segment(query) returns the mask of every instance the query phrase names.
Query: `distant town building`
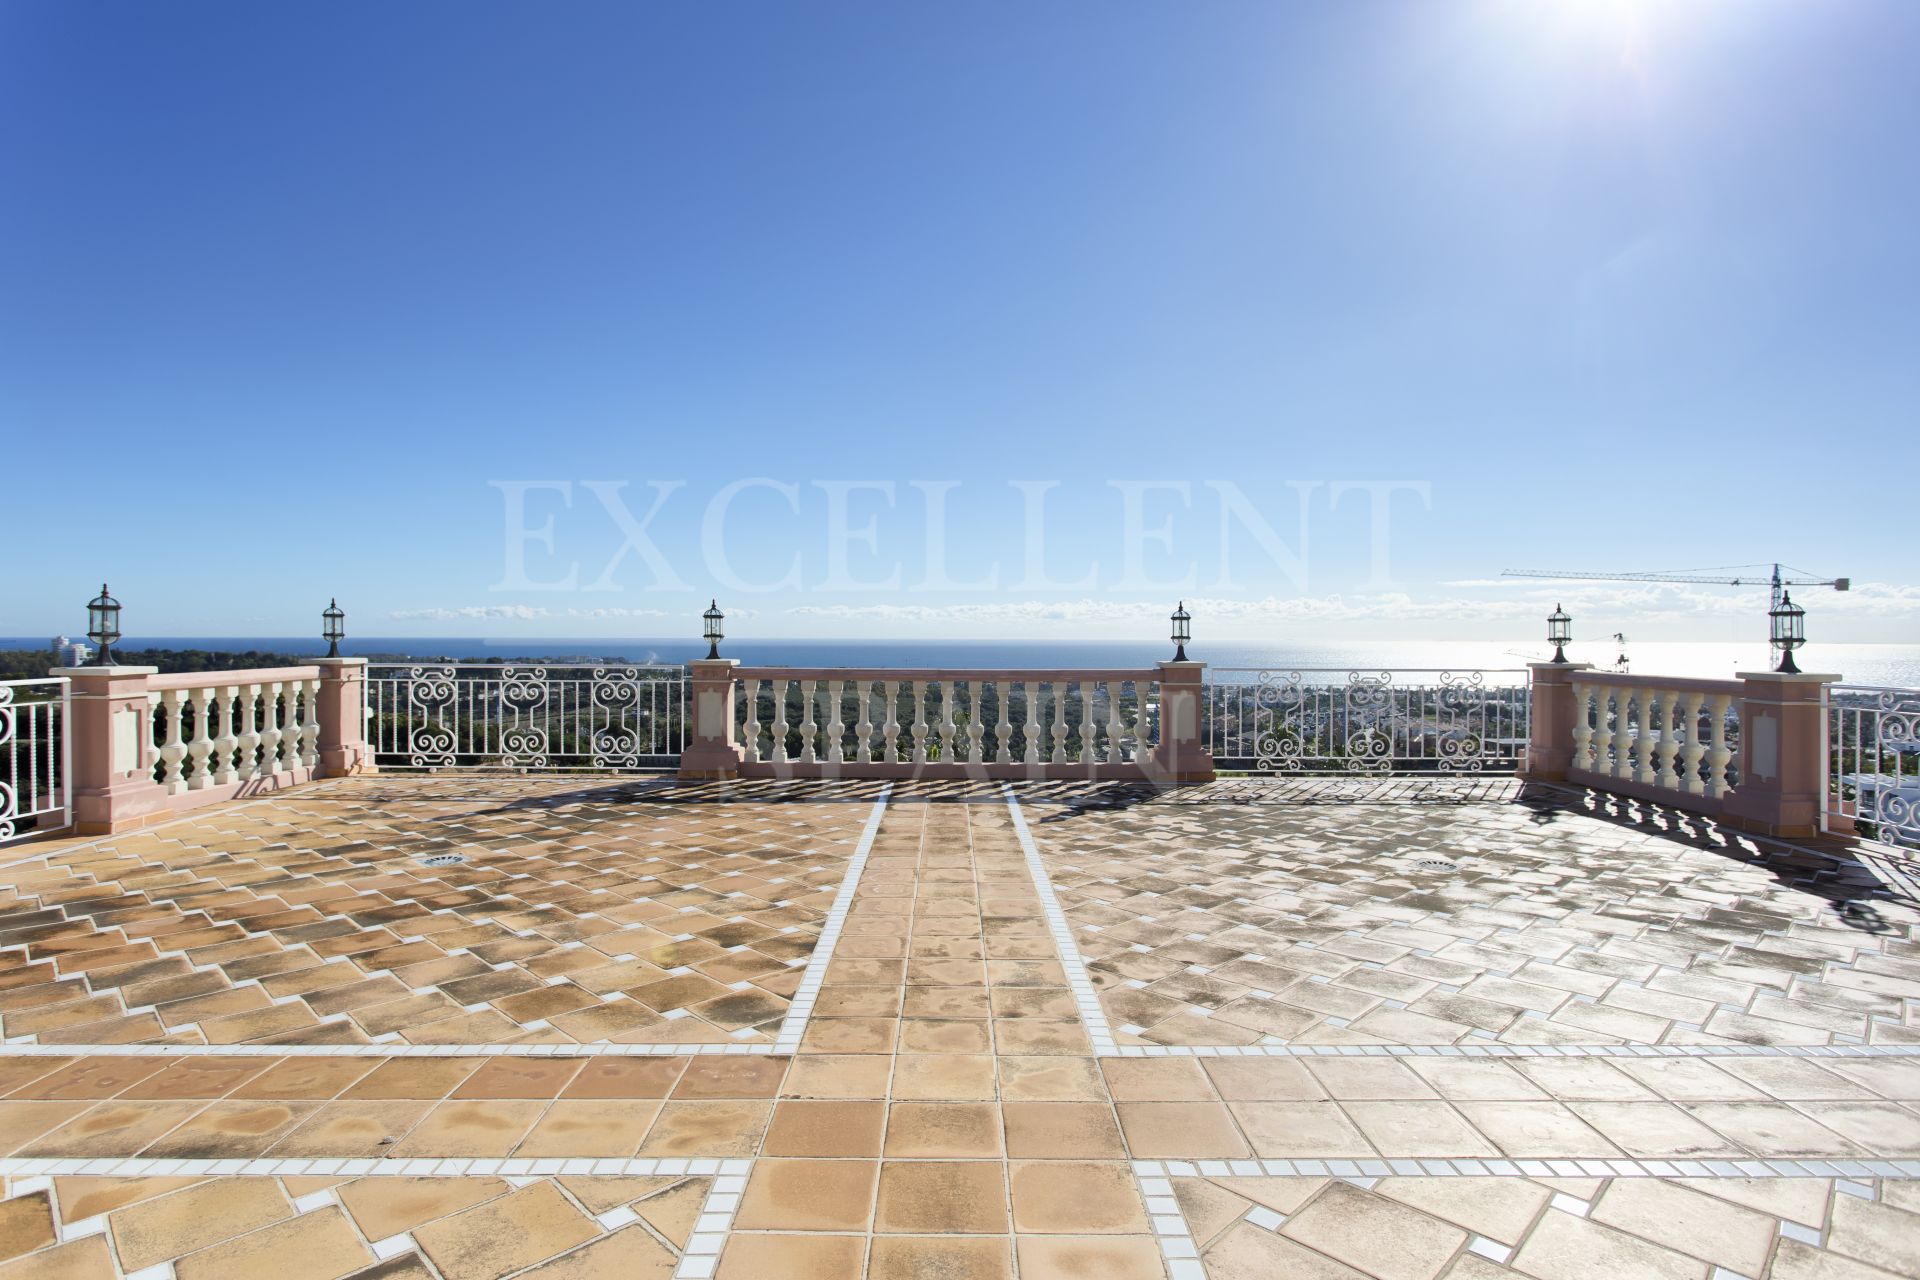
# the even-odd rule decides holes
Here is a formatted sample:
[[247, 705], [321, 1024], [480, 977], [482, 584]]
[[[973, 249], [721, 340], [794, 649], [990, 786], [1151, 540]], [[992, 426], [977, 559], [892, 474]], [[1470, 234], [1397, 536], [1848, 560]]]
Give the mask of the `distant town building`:
[[86, 665], [92, 656], [92, 651], [89, 645], [80, 641], [71, 641], [65, 634], [54, 638], [50, 645], [51, 655], [56, 665], [67, 667], [76, 667]]

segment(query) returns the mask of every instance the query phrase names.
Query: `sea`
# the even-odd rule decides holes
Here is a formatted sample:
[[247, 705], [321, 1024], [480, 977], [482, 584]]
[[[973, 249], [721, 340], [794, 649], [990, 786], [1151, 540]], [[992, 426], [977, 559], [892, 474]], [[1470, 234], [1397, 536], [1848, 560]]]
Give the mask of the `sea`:
[[[1111, 668], [1142, 666], [1173, 656], [1165, 642], [1017, 640], [833, 639], [726, 640], [721, 653], [748, 664], [804, 667]], [[1190, 644], [1188, 656], [1217, 668], [1369, 672], [1514, 670], [1552, 655], [1538, 640], [1204, 641]], [[704, 655], [705, 645], [685, 638], [356, 637], [341, 644], [345, 654], [389, 659], [491, 661], [515, 659], [679, 663]], [[1696, 678], [1723, 678], [1772, 666], [1765, 642], [1629, 642], [1624, 646], [1594, 640], [1570, 645], [1569, 658], [1611, 670], [1623, 651], [1633, 673]], [[1920, 688], [1920, 644], [1812, 644], [1796, 655], [1803, 671], [1839, 673], [1849, 684]], [[315, 638], [244, 636], [131, 636], [120, 647], [264, 652], [316, 656], [326, 648]], [[49, 637], [0, 637], [0, 649], [46, 647]]]

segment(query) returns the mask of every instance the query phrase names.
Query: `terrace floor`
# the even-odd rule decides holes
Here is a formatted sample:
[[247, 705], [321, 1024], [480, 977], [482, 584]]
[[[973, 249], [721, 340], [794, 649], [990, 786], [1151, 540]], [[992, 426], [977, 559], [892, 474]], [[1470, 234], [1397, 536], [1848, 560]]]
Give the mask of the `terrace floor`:
[[1500, 780], [1230, 780], [1162, 795], [1120, 786], [772, 782], [686, 786], [655, 779], [380, 777], [324, 783], [125, 836], [24, 844], [0, 855], [0, 1279], [284, 1275], [285, 1280], [659, 1277], [1061, 1280], [1648, 1276], [1857, 1280], [1920, 1275], [1920, 905], [1834, 851], [1746, 841], [1693, 818]]

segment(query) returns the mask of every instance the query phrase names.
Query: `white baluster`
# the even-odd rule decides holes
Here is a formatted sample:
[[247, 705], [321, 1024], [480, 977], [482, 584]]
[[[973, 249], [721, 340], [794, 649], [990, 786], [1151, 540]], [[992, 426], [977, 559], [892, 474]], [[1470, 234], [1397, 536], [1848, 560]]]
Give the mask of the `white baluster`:
[[1080, 690], [1081, 716], [1079, 728], [1081, 742], [1080, 763], [1090, 765], [1099, 760], [1099, 719], [1097, 707], [1098, 684], [1090, 680], [1081, 680], [1079, 684]]
[[1674, 766], [1680, 746], [1674, 722], [1677, 706], [1684, 701], [1684, 695], [1671, 690], [1660, 692], [1658, 721], [1659, 739], [1656, 751], [1655, 783], [1663, 788], [1674, 789], [1678, 786], [1678, 775]]
[[240, 690], [239, 685], [226, 685], [216, 688], [213, 706], [218, 719], [215, 738], [212, 744], [211, 775], [210, 781], [214, 786], [233, 782], [237, 775], [235, 755], [239, 745], [235, 728], [236, 705]]
[[210, 687], [202, 687], [189, 693], [194, 715], [194, 732], [192, 740], [187, 744], [187, 753], [191, 763], [187, 771], [187, 790], [205, 789], [212, 781], [212, 756], [214, 749], [214, 728], [213, 722], [215, 690]]
[[1025, 717], [1024, 722], [1022, 762], [1030, 766], [1037, 766], [1042, 760], [1039, 743], [1043, 733], [1042, 722], [1041, 682], [1032, 680], [1021, 681], [1022, 701]]
[[776, 678], [771, 681], [774, 721], [772, 727], [771, 760], [775, 763], [787, 763], [789, 759], [787, 738], [790, 731], [787, 708], [793, 682], [782, 678]]
[[187, 753], [182, 734], [182, 699], [180, 691], [169, 689], [159, 694], [164, 728], [164, 738], [158, 754], [163, 768], [162, 784], [168, 794], [178, 794], [188, 789], [183, 779], [182, 762]]
[[[844, 722], [844, 706], [848, 687], [839, 680], [823, 682], [823, 688], [827, 689], [829, 717], [828, 731], [829, 737], [827, 760], [838, 764], [846, 759], [844, 741], [846, 726]], [[865, 702], [865, 681], [856, 680], [850, 682], [855, 696], [863, 707]], [[864, 733], [858, 741], [864, 742]]]
[[910, 733], [913, 742], [912, 759], [915, 764], [924, 764], [927, 760], [928, 723], [926, 717], [926, 707], [927, 687], [926, 682], [917, 680], [907, 684], [912, 694], [913, 720]]
[[239, 781], [249, 780], [258, 775], [257, 754], [261, 741], [258, 725], [258, 701], [263, 686], [250, 683], [239, 687], [240, 729], [234, 761], [234, 769]]
[[888, 763], [899, 763], [898, 741], [902, 730], [898, 715], [898, 698], [904, 682], [881, 681], [880, 688], [883, 701], [885, 718], [881, 728], [881, 759]]
[[282, 731], [278, 770], [284, 772], [292, 772], [300, 764], [301, 724], [299, 701], [302, 682], [297, 680], [286, 681], [283, 686]]
[[317, 769], [319, 759], [317, 743], [320, 732], [318, 709], [320, 684], [317, 678], [303, 682], [303, 718], [300, 740], [300, 760], [311, 776]]
[[759, 694], [759, 681], [755, 679], [741, 681], [741, 695], [744, 699], [744, 719], [741, 730], [742, 744], [742, 758], [744, 763], [757, 763], [760, 758], [759, 742], [760, 726], [757, 718]]
[[1593, 730], [1590, 719], [1593, 690], [1591, 686], [1575, 680], [1572, 684], [1574, 708], [1572, 731], [1574, 745], [1572, 767], [1576, 769], [1587, 770], [1592, 768]]
[[1610, 690], [1613, 703], [1613, 718], [1609, 739], [1611, 758], [1608, 771], [1610, 777], [1624, 779], [1631, 776], [1631, 693], [1626, 687], [1615, 687]]
[[954, 720], [955, 682], [949, 679], [940, 682], [940, 706], [938, 732], [938, 741], [942, 762], [952, 762], [955, 758], [955, 745], [956, 725]]
[[1650, 784], [1654, 778], [1655, 737], [1657, 724], [1654, 691], [1647, 687], [1636, 687], [1634, 691], [1637, 712], [1638, 730], [1635, 740], [1635, 757], [1632, 779], [1640, 784]]
[[1066, 764], [1068, 760], [1068, 682], [1057, 678], [1052, 685], [1052, 717], [1054, 721], [1054, 764]]
[[799, 727], [801, 743], [800, 763], [817, 763], [816, 740], [818, 725], [816, 718], [817, 704], [825, 681], [812, 681], [810, 689], [808, 681], [803, 680], [798, 682], [804, 703], [805, 718]]
[[1129, 734], [1123, 709], [1125, 682], [1121, 681], [1108, 682], [1108, 755], [1112, 762], [1119, 763], [1126, 759]]
[[863, 679], [857, 679], [851, 683], [857, 701], [856, 708], [860, 714], [860, 719], [852, 728], [852, 742], [857, 753], [854, 759], [863, 762], [874, 759], [874, 689]]
[[1734, 755], [1727, 737], [1726, 717], [1733, 699], [1730, 694], [1714, 694], [1708, 698], [1708, 719], [1711, 735], [1707, 752], [1706, 794], [1710, 798], [1722, 798], [1729, 789], [1728, 769]]
[[995, 735], [997, 740], [996, 763], [1011, 763], [1011, 740], [1013, 732], [1012, 713], [1012, 682], [1003, 679], [995, 681], [997, 721]]
[[965, 731], [967, 760], [976, 764], [983, 762], [982, 743], [984, 734], [983, 715], [983, 697], [984, 681], [968, 680], [970, 711]]
[[1680, 694], [1678, 698], [1680, 749], [1680, 767], [1679, 788], [1689, 794], [1700, 795], [1705, 793], [1705, 784], [1700, 775], [1700, 767], [1706, 752], [1706, 747], [1700, 736], [1700, 719], [1706, 696], [1698, 693]]
[[278, 746], [281, 732], [279, 725], [279, 696], [282, 687], [278, 682], [263, 683], [259, 686], [261, 700], [260, 711], [259, 740], [261, 751], [258, 772], [260, 776], [271, 776], [277, 769]]

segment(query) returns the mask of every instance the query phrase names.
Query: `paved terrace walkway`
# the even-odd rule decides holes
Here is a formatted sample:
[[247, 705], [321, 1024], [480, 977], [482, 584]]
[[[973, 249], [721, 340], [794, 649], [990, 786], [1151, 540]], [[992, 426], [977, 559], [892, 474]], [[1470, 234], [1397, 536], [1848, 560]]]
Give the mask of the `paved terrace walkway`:
[[128, 836], [15, 847], [0, 859], [0, 1280], [275, 1276], [275, 1280], [877, 1277], [885, 1280], [1622, 1277], [1878, 1280], [1920, 1271], [1920, 913], [1856, 864], [1731, 838], [1703, 822], [1500, 782], [1230, 781], [1164, 796], [1111, 788], [384, 778], [327, 783]]

